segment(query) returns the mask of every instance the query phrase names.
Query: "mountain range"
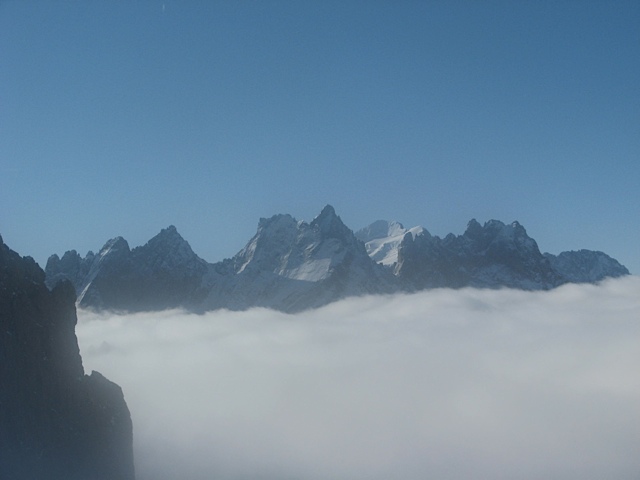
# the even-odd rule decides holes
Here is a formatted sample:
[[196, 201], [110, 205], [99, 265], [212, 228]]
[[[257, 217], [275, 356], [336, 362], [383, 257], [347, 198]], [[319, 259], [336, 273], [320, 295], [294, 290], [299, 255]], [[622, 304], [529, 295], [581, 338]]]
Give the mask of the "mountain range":
[[540, 252], [537, 244], [518, 222], [507, 224], [492, 219], [483, 225], [472, 219], [463, 235], [432, 236], [423, 226], [406, 229], [400, 223], [379, 220], [355, 233], [345, 225], [332, 207], [328, 204], [312, 222], [298, 221], [286, 213], [260, 219], [256, 233], [234, 257], [215, 263], [208, 263], [196, 254], [174, 226], [164, 229], [144, 245], [131, 249], [125, 239], [118, 237], [109, 240], [96, 255], [91, 251], [83, 258], [73, 249], [61, 256], [51, 255], [45, 268], [47, 285], [52, 288], [62, 279], [69, 279], [75, 288], [80, 307], [98, 310], [129, 311], [148, 311], [178, 308], [199, 312], [224, 308], [234, 310], [263, 307], [292, 312], [318, 307], [349, 296], [413, 292], [430, 288], [456, 288], [467, 287], [545, 290], [567, 283], [597, 282], [605, 278], [630, 274], [623, 265], [602, 252], [585, 250], [563, 252], [557, 256]]

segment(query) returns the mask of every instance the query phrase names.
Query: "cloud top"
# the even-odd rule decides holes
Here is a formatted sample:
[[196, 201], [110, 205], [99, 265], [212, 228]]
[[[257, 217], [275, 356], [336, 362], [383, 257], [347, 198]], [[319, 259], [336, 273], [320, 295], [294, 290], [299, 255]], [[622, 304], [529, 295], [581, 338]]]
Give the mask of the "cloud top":
[[341, 301], [320, 309], [292, 315], [260, 309], [243, 312], [219, 311], [200, 316], [176, 311], [108, 317], [80, 310], [77, 331], [86, 370], [96, 369], [123, 387], [134, 421], [137, 473], [139, 480], [200, 479], [425, 479], [491, 478], [496, 479], [636, 479], [640, 471], [640, 375], [640, 277], [628, 277], [592, 285], [567, 285], [548, 292], [527, 292], [512, 290], [434, 290], [412, 295], [365, 297]]

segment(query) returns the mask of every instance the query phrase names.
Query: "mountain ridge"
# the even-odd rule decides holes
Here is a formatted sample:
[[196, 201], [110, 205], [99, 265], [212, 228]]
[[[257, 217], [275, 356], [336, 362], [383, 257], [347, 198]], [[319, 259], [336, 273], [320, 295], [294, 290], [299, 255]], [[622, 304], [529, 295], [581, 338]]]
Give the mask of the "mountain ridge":
[[292, 312], [318, 307], [345, 297], [415, 291], [440, 287], [458, 288], [466, 286], [489, 288], [509, 287], [529, 290], [550, 289], [568, 282], [596, 282], [604, 278], [629, 274], [628, 270], [606, 254], [592, 251], [564, 252], [557, 256], [541, 253], [536, 242], [517, 221], [506, 224], [497, 220], [490, 220], [482, 225], [473, 218], [462, 235], [433, 236], [423, 227], [406, 228], [399, 222], [377, 221], [355, 233], [344, 224], [331, 205], [327, 205], [311, 222], [299, 221], [287, 213], [259, 219], [256, 233], [235, 256], [215, 263], [209, 263], [198, 257], [173, 225], [162, 230], [144, 245], [131, 249], [121, 236], [110, 239], [96, 255], [90, 251], [84, 259], [71, 249], [61, 257], [52, 254], [46, 265], [47, 284], [50, 288], [63, 278], [70, 280], [78, 293], [78, 305], [84, 308], [133, 311], [179, 308], [195, 311], [204, 311], [225, 308], [235, 310], [263, 307]]

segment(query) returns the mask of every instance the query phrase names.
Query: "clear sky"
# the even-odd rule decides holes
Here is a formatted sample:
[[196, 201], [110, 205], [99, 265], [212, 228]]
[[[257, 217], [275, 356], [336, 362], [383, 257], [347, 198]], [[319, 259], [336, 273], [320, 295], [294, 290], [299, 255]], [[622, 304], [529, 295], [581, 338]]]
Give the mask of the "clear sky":
[[258, 218], [284, 212], [309, 221], [329, 202], [354, 231], [378, 219], [398, 220], [407, 226], [422, 225], [435, 235], [462, 234], [469, 219], [520, 221], [544, 252], [586, 248], [608, 252], [636, 274], [640, 273], [640, 1], [420, 1], [142, 1], [22, 1], [0, 0], [0, 233], [10, 247], [43, 263], [52, 252], [99, 250], [106, 240], [121, 234], [135, 247], [173, 223], [200, 256], [211, 262], [235, 255], [255, 232]]

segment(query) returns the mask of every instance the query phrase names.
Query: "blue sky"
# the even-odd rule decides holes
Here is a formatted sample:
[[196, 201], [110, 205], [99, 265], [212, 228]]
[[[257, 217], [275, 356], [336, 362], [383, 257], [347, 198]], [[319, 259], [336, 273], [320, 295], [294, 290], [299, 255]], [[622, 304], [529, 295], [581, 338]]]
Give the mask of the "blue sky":
[[356, 230], [377, 219], [399, 220], [408, 227], [420, 224], [436, 235], [462, 234], [469, 219], [520, 221], [544, 252], [586, 248], [608, 252], [635, 273], [640, 273], [640, 192], [640, 2], [576, 2], [450, 1], [417, 2], [193, 1], [21, 2], [0, 0], [0, 233], [10, 247], [43, 263], [52, 252], [98, 250], [107, 239], [122, 234], [132, 247], [144, 243], [163, 228], [173, 223], [201, 257], [211, 262], [234, 255], [254, 234], [259, 218], [285, 212], [309, 221], [329, 202], [347, 225]]

